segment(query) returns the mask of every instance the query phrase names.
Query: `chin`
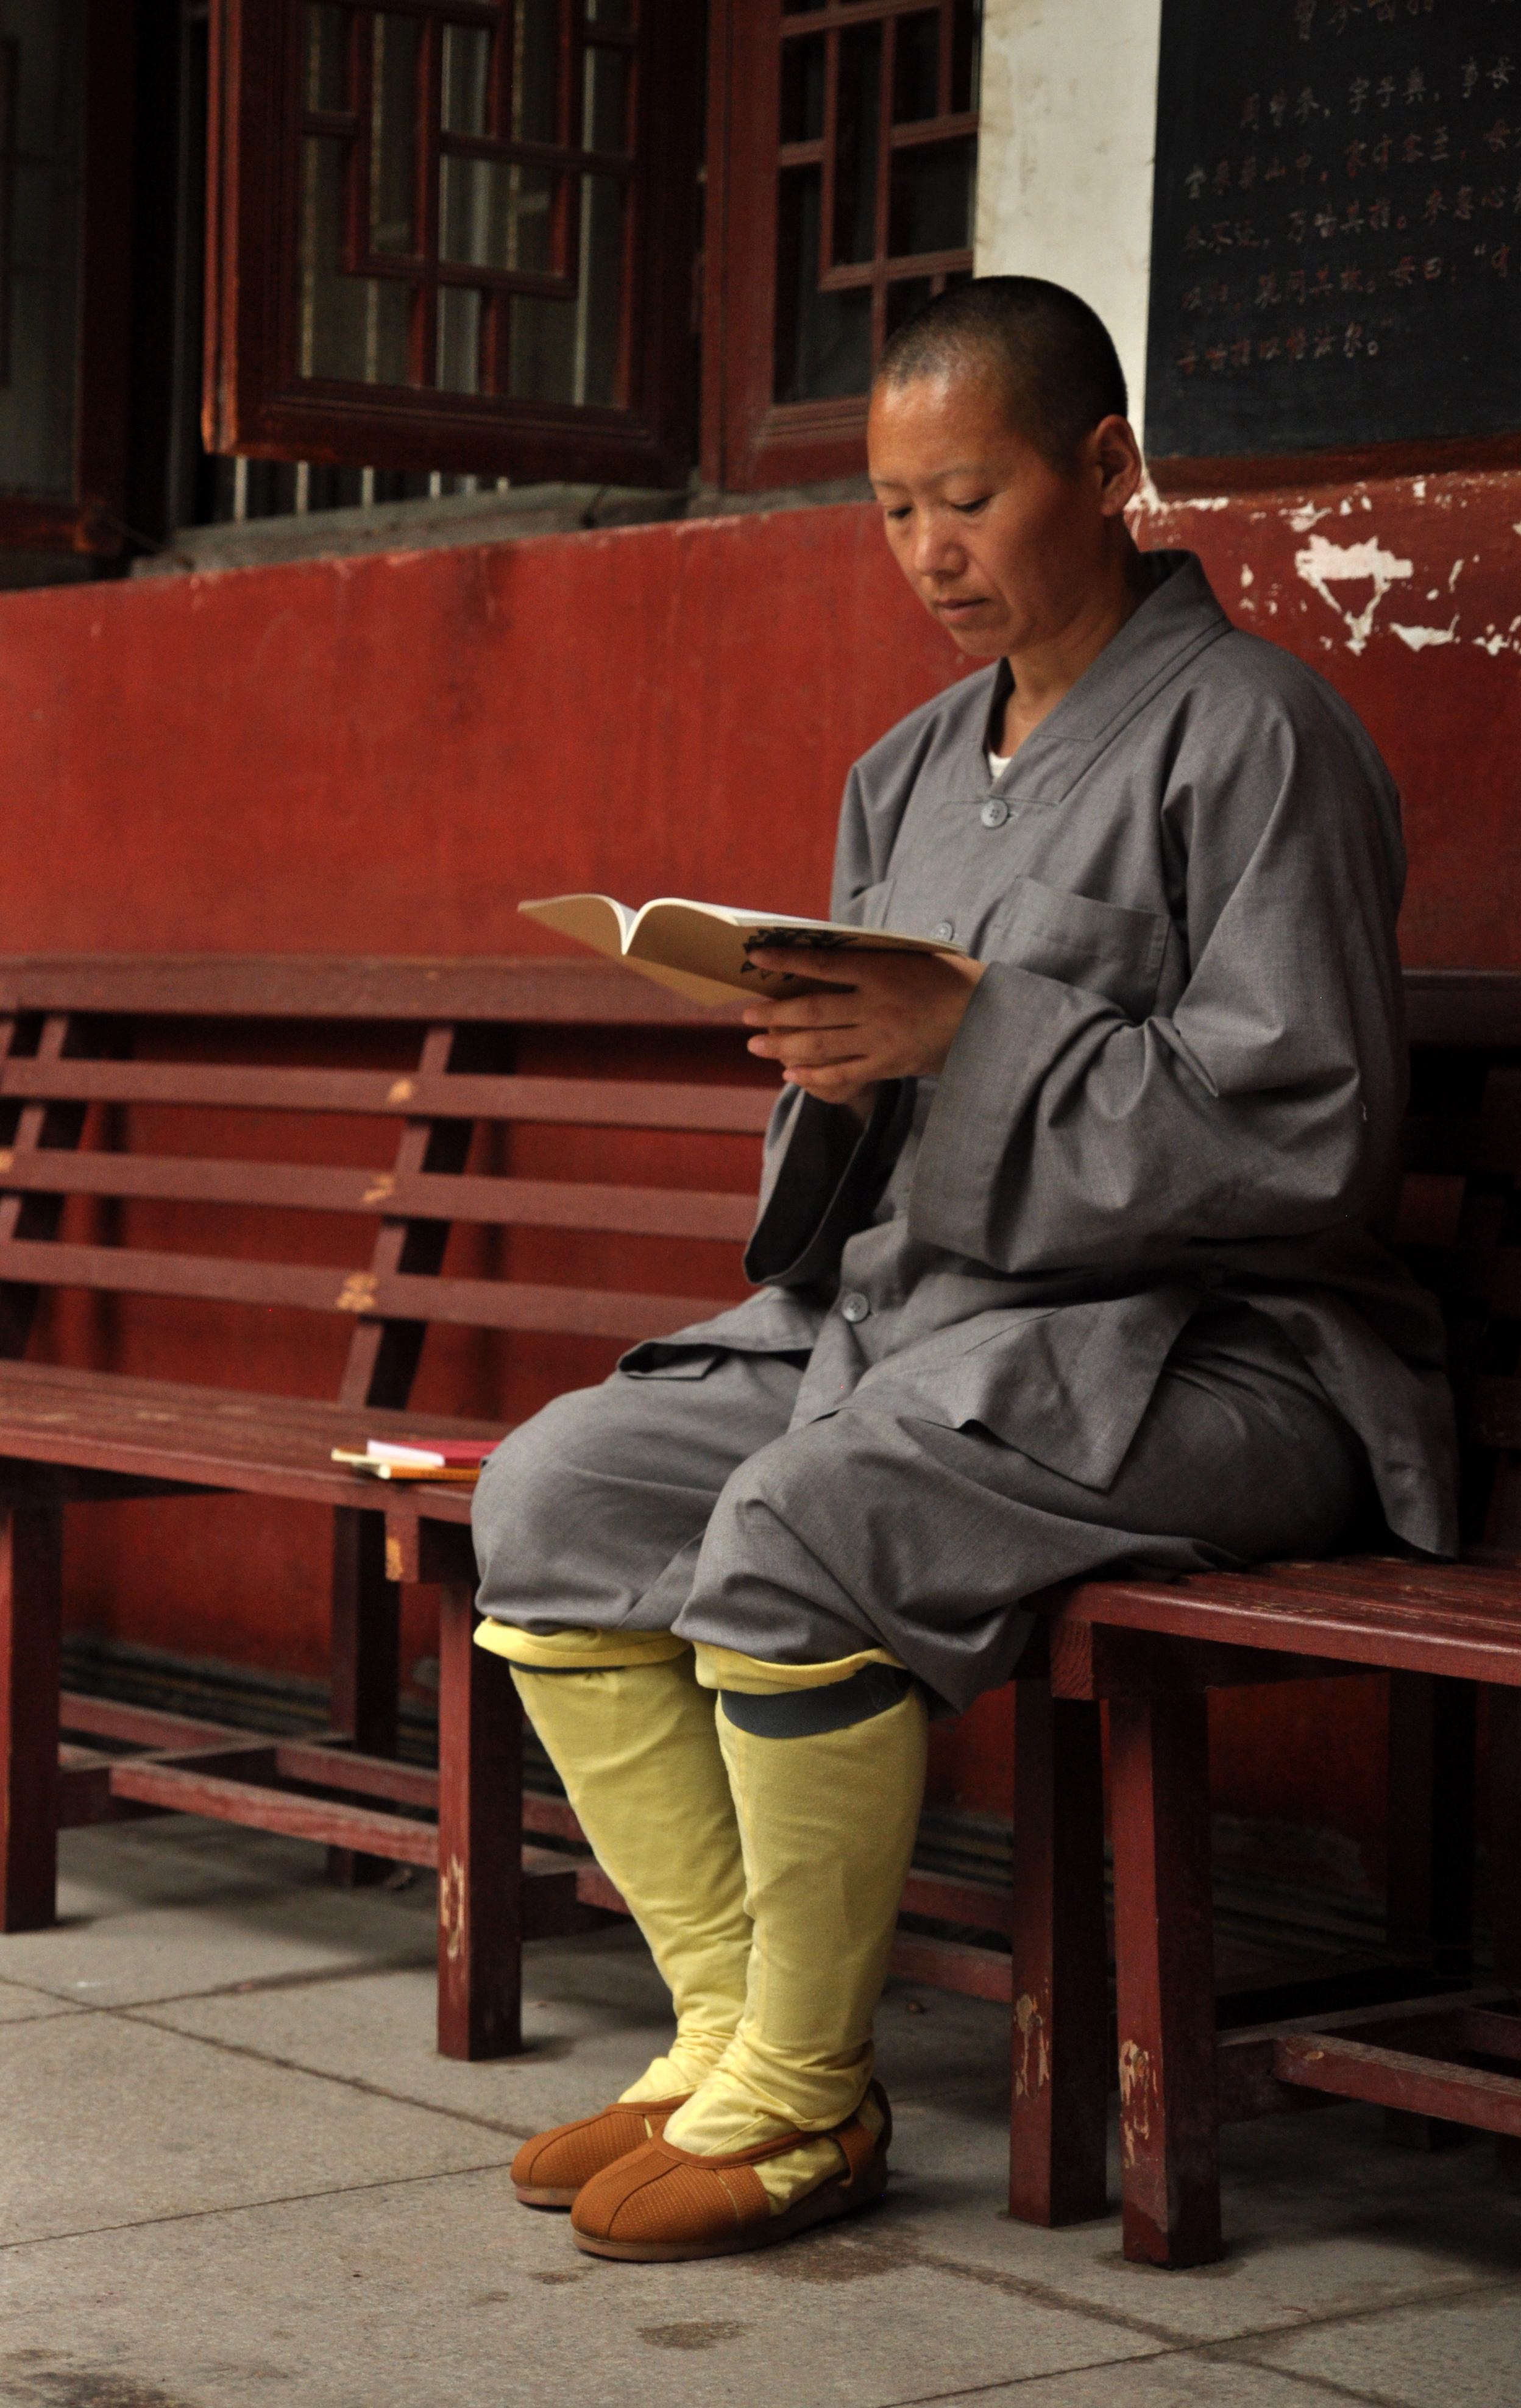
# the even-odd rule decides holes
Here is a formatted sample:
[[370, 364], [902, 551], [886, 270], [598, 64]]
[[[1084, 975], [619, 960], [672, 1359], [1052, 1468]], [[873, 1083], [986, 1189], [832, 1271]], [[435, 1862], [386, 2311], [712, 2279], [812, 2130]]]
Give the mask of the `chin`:
[[942, 620], [941, 624], [958, 649], [971, 658], [993, 659], [1001, 656], [1008, 648], [1006, 632], [988, 628], [961, 627]]

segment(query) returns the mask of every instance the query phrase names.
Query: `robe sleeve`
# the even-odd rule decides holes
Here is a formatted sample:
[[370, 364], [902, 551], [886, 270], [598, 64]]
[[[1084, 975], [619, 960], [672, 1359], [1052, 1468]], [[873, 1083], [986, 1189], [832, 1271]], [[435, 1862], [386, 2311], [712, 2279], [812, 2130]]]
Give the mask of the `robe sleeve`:
[[919, 1146], [909, 1206], [911, 1237], [1015, 1275], [1071, 1269], [1126, 1272], [1186, 1262], [1189, 1249], [1297, 1238], [1365, 1219], [1383, 1200], [1394, 1164], [1406, 1073], [1401, 990], [1393, 932], [1403, 870], [1396, 795], [1376, 752], [1332, 695], [1297, 671], [1265, 690], [1244, 681], [1185, 713], [1158, 807], [1176, 873], [1190, 972], [1172, 1013], [1135, 1024], [1105, 997], [999, 960], [984, 973], [954, 1040]]

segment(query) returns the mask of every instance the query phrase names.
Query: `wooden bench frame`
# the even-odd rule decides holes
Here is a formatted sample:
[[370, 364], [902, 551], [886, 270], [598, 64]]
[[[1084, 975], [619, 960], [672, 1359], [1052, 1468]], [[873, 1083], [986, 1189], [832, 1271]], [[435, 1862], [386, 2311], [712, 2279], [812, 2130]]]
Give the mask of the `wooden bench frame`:
[[[898, 1943], [895, 1965], [1012, 2004], [1010, 2214], [1044, 2226], [1089, 2220], [1106, 2213], [1107, 2100], [1119, 2078], [1125, 2249], [1130, 2258], [1184, 2267], [1220, 2256], [1218, 2125], [1322, 2105], [1337, 2095], [1381, 2100], [1407, 2137], [1432, 2120], [1482, 2124], [1521, 2157], [1521, 2080], [1466, 2062], [1475, 2055], [1521, 2060], [1521, 2020], [1499, 2013], [1521, 1988], [1521, 1378], [1485, 1374], [1478, 1339], [1499, 1317], [1521, 1319], [1521, 1254], [1478, 1268], [1467, 1258], [1465, 1221], [1444, 1230], [1444, 1197], [1408, 1188], [1404, 1236], [1456, 1310], [1455, 1357], [1475, 1536], [1473, 1558], [1453, 1568], [1367, 1557], [1159, 1582], [1086, 1583], [1051, 1593], [1044, 1656], [1032, 1652], [1014, 1684], [1014, 1876], [1003, 1914], [911, 1885], [904, 1905], [1009, 1933], [1011, 1956], [963, 1946], [958, 1979], [947, 1968], [948, 1942]], [[1388, 1964], [1329, 1976], [1315, 2014], [1293, 2016], [1264, 1985], [1252, 2023], [1216, 1995], [1212, 1960], [1207, 1704], [1209, 1690], [1382, 1672], [1390, 1674]], [[1413, 1043], [1420, 1055], [1466, 1055], [1501, 1072], [1487, 1111], [1413, 1112], [1405, 1136], [1413, 1178], [1521, 1185], [1521, 975], [1413, 973], [1407, 981]], [[1465, 1993], [1472, 1947], [1475, 1683], [1488, 1685], [1495, 1767], [1498, 1988]], [[411, 1577], [459, 1575], [466, 1508], [437, 1494], [391, 1518], [389, 1542]], [[1107, 2012], [1101, 1713], [1109, 1715], [1117, 2003]]]
[[[749, 1232], [754, 1184], [732, 1193], [479, 1176], [465, 1168], [478, 1121], [760, 1135], [772, 1089], [646, 1075], [625, 1079], [520, 1077], [504, 1065], [515, 1030], [647, 1030], [654, 1055], [668, 1031], [715, 1031], [715, 1018], [606, 965], [552, 961], [423, 963], [126, 956], [0, 961], [0, 1930], [43, 1928], [54, 1917], [56, 1828], [150, 1813], [194, 1812], [326, 1843], [337, 1878], [374, 1879], [397, 1861], [439, 1869], [438, 2044], [445, 2055], [481, 2058], [520, 2047], [521, 1943], [621, 1907], [561, 1799], [522, 1793], [519, 1703], [505, 1666], [472, 1646], [474, 1577], [465, 1490], [380, 1486], [332, 1464], [330, 1448], [375, 1434], [495, 1435], [502, 1426], [406, 1410], [427, 1324], [447, 1323], [634, 1340], [710, 1313], [724, 1299], [445, 1277], [444, 1246], [453, 1222], [597, 1229], [734, 1244]], [[71, 1694], [51, 1713], [59, 1689], [62, 1513], [79, 1502], [219, 1492], [318, 1503], [334, 1509], [331, 1729], [316, 1741], [276, 1742], [214, 1723]], [[41, 1289], [55, 1286], [342, 1312], [353, 1328], [336, 1400], [262, 1396], [22, 1361]], [[366, 1216], [374, 1227], [368, 1257], [345, 1268], [70, 1242], [59, 1234], [66, 1197], [261, 1206]], [[380, 1115], [398, 1130], [389, 1169], [88, 1149], [79, 1142], [91, 1105]], [[333, 1029], [380, 1022], [418, 1032], [410, 1068], [365, 1069], [134, 1059], [130, 1029], [145, 1021], [181, 1025], [290, 1021]], [[440, 1585], [440, 1772], [396, 1762], [399, 1582]], [[897, 1962], [912, 1976], [1007, 1999], [1011, 1960], [997, 1951], [903, 1934]], [[904, 1900], [909, 1913], [997, 1933], [1011, 1928], [1008, 1888], [916, 1872]], [[447, 1562], [419, 1555], [428, 1502], [452, 1516]]]
[[[334, 1440], [402, 1426], [485, 1435], [487, 1426], [402, 1412], [427, 1319], [637, 1338], [711, 1309], [712, 1298], [620, 1296], [443, 1278], [444, 1218], [552, 1222], [570, 1209], [604, 1214], [599, 1226], [668, 1233], [674, 1195], [692, 1237], [738, 1238], [750, 1197], [478, 1180], [466, 1172], [466, 1125], [481, 1117], [757, 1132], [765, 1091], [663, 1082], [537, 1079], [457, 1067], [457, 1032], [509, 1025], [691, 1026], [708, 1019], [596, 965], [0, 960], [0, 1101], [17, 1120], [0, 1161], [0, 1928], [34, 1928], [52, 1919], [55, 1828], [147, 1813], [193, 1811], [327, 1842], [350, 1878], [400, 1860], [439, 1869], [439, 2047], [461, 2057], [518, 2049], [522, 1942], [623, 1905], [588, 1856], [565, 1801], [522, 1793], [518, 1700], [502, 1666], [475, 1648], [467, 1495], [453, 1488], [376, 1489], [326, 1460]], [[1105, 2103], [1116, 2056], [1106, 2001], [1099, 1706], [1111, 1720], [1126, 2251], [1165, 2263], [1197, 2263], [1220, 2247], [1214, 2133], [1221, 2115], [1304, 2103], [1340, 2074], [1411, 2112], [1450, 2117], [1477, 2094], [1470, 2067], [1369, 2066], [1415, 2013], [1375, 2004], [1307, 2078], [1300, 2032], [1217, 2037], [1210, 1944], [1205, 1694], [1210, 1686], [1396, 1670], [1395, 1791], [1406, 1809], [1392, 1848], [1391, 1938], [1440, 1973], [1462, 1971], [1471, 1870], [1471, 1680], [1495, 1683], [1509, 1713], [1521, 1679], [1521, 1579], [1476, 1564], [1445, 1573], [1453, 1616], [1397, 1611], [1408, 1566], [1300, 1567], [1174, 1584], [1089, 1584], [1051, 1600], [1049, 1663], [1016, 1683], [1016, 1877], [1012, 1886], [911, 1875], [905, 1911], [1009, 1939], [1010, 1952], [903, 1933], [893, 1960], [903, 1973], [1012, 2004], [1012, 2213], [1048, 2224], [1103, 2213]], [[69, 1698], [63, 1752], [46, 1701], [57, 1693], [61, 1512], [83, 1499], [220, 1490], [316, 1501], [335, 1507], [333, 1732], [298, 1744], [96, 1699]], [[186, 1173], [77, 1148], [88, 1103], [139, 1100], [387, 1113], [402, 1122], [394, 1169], [380, 1175], [304, 1165], [192, 1165], [200, 1198], [369, 1211], [378, 1223], [369, 1265], [345, 1272], [66, 1246], [56, 1236], [65, 1194], [184, 1196]], [[354, 1315], [354, 1340], [337, 1402], [257, 1398], [22, 1363], [38, 1282], [305, 1305]], [[408, 1022], [425, 1029], [415, 1069], [395, 1073], [171, 1067], [69, 1051], [78, 1019], [133, 1015]], [[396, 1584], [440, 1585], [440, 1773], [395, 1761]], [[1417, 1045], [1521, 1050], [1521, 978], [1414, 975], [1409, 988]], [[1414, 1130], [1417, 1174], [1510, 1173], [1521, 1151], [1475, 1128]], [[1489, 1450], [1521, 1444], [1514, 1382], [1470, 1382], [1471, 1426]], [[1443, 1997], [1423, 2010], [1428, 2042], [1464, 2048], [1492, 2003]], [[1520, 1545], [1514, 1479], [1485, 1534], [1491, 1545]], [[1501, 1839], [1517, 1863], [1521, 1779], [1511, 1770]], [[27, 1019], [41, 1023], [35, 1053], [17, 1050]], [[1503, 1959], [1521, 1977], [1521, 1928]], [[1472, 1609], [1500, 1600], [1479, 1634]]]

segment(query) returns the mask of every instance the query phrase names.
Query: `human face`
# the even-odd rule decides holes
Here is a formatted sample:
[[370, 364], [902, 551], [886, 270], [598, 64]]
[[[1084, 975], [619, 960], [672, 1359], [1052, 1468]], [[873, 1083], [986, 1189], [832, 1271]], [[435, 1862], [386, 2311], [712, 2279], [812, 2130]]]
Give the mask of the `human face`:
[[1108, 615], [1130, 550], [1121, 513], [1140, 480], [1140, 458], [1125, 421], [1107, 418], [1065, 469], [1055, 467], [1010, 422], [997, 380], [972, 369], [878, 387], [869, 408], [868, 450], [871, 482], [883, 509], [888, 542], [911, 587], [962, 651], [977, 658], [1030, 655], [1079, 639], [1089, 619]]

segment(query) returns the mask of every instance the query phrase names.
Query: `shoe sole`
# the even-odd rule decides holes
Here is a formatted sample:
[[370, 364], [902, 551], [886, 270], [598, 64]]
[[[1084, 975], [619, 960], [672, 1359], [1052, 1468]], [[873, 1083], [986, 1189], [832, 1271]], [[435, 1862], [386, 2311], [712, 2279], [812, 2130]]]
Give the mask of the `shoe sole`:
[[519, 2202], [526, 2206], [542, 2209], [567, 2210], [573, 2206], [578, 2194], [577, 2188], [552, 2187], [514, 2185], [515, 2197]]
[[827, 2182], [762, 2226], [751, 2226], [721, 2240], [698, 2242], [623, 2241], [585, 2234], [572, 2227], [572, 2238], [579, 2250], [604, 2258], [639, 2262], [675, 2261], [722, 2257], [771, 2246], [816, 2225], [847, 2216], [874, 2203], [884, 2192], [889, 2172], [885, 2159], [881, 2159], [847, 2186], [837, 2179]]

